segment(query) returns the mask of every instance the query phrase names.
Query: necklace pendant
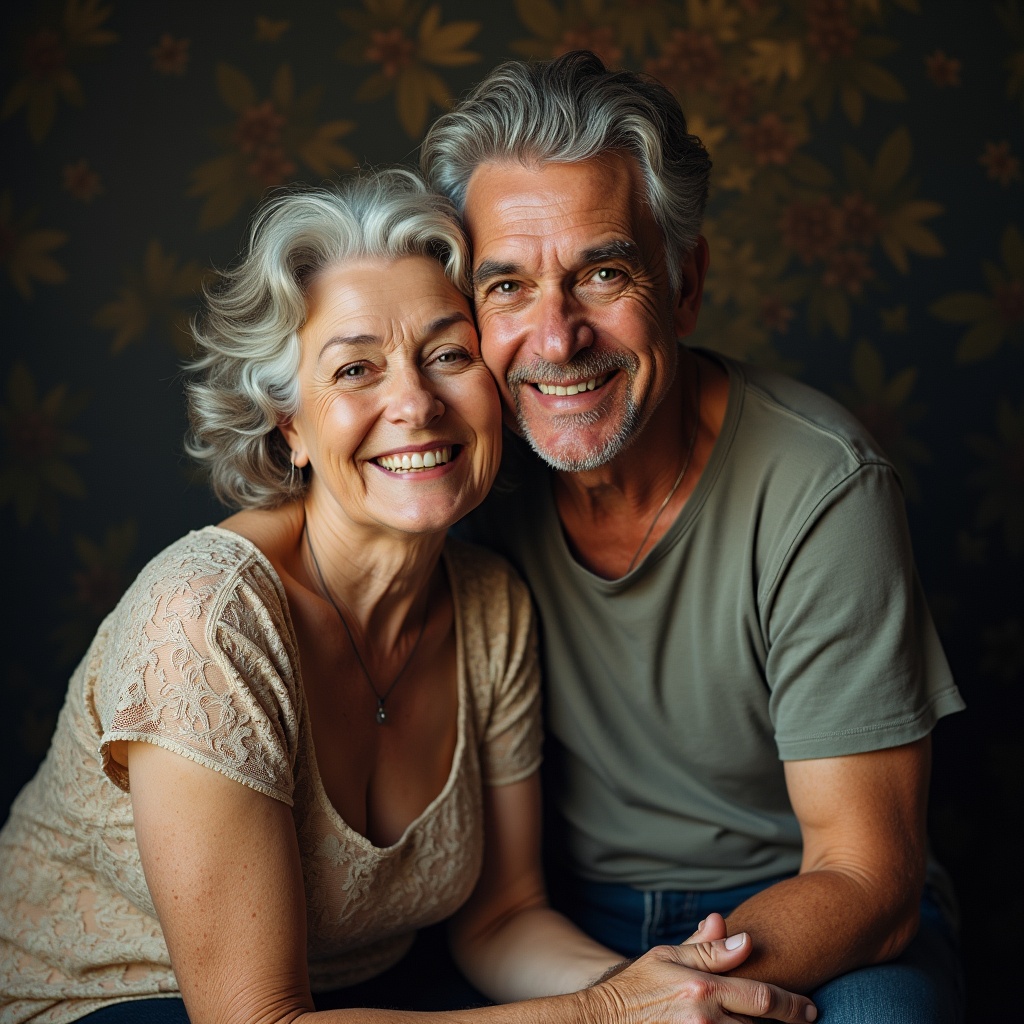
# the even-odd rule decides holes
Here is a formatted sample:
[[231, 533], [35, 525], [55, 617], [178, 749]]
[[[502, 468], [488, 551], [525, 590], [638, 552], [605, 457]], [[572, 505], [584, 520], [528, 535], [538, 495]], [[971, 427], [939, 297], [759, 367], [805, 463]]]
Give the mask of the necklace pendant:
[[378, 724], [384, 724], [388, 718], [382, 702], [378, 700], [378, 708], [376, 714], [376, 720]]

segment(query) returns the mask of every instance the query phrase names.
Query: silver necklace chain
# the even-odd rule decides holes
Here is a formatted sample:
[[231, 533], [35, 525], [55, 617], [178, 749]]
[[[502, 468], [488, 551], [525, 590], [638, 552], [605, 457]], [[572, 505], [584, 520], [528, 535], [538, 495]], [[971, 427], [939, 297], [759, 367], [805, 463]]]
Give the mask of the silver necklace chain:
[[417, 637], [409, 654], [390, 684], [382, 694], [378, 691], [360, 653], [350, 627], [327, 586], [312, 544], [308, 529], [305, 525], [303, 531], [318, 580], [321, 592], [333, 608], [345, 630], [362, 673], [377, 702], [376, 719], [377, 723], [382, 725], [388, 720], [384, 704], [414, 657], [424, 633], [428, 617], [429, 601], [425, 605], [424, 612]]
[[701, 383], [700, 364], [697, 360], [695, 378], [695, 420], [689, 443], [685, 460], [670, 490], [656, 512], [647, 529], [628, 566], [624, 575], [628, 575], [634, 567], [641, 553], [657, 522], [682, 483], [691, 461], [700, 425], [701, 393]]

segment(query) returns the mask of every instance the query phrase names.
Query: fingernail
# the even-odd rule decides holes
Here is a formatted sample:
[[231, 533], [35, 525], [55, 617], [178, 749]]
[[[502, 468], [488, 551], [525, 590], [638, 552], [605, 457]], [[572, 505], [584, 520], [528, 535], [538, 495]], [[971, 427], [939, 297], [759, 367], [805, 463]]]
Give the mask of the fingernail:
[[811, 1022], [815, 1021], [817, 1017], [817, 1009], [813, 1004], [808, 1006], [805, 1012], [805, 1016], [808, 1021]]
[[702, 919], [704, 920], [701, 920], [698, 926], [698, 932], [703, 930], [705, 926], [706, 922], [706, 919]]
[[745, 933], [740, 933], [728, 937], [725, 941], [725, 945], [726, 949], [731, 950], [735, 949], [741, 946], [745, 939]]

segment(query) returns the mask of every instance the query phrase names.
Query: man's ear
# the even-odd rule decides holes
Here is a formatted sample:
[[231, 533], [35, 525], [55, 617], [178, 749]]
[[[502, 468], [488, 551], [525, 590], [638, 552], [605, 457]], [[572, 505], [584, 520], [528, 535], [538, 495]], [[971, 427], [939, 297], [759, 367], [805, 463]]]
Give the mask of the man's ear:
[[708, 246], [705, 237], [700, 234], [692, 250], [680, 262], [680, 285], [673, 313], [673, 322], [677, 337], [684, 337], [692, 333], [695, 328], [702, 300], [704, 282], [710, 259]]
[[281, 433], [285, 440], [291, 453], [290, 459], [293, 465], [300, 469], [309, 464], [309, 457], [302, 442], [301, 437], [291, 418], [279, 422], [277, 428]]

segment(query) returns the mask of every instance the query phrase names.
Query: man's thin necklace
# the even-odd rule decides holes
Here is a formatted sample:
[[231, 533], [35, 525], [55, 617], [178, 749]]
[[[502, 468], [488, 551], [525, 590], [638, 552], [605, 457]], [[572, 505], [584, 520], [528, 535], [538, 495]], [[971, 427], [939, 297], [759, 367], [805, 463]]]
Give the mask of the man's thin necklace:
[[685, 476], [691, 461], [700, 425], [701, 395], [701, 383], [700, 364], [698, 360], [695, 365], [695, 420], [684, 462], [670, 490], [655, 514], [632, 558], [624, 575], [628, 575], [634, 567], [641, 553], [657, 522], [680, 486]]
[[428, 617], [429, 601], [425, 603], [424, 611], [418, 634], [409, 654], [386, 690], [381, 694], [376, 687], [360, 653], [351, 630], [345, 618], [327, 586], [312, 544], [308, 529], [304, 526], [303, 531], [318, 580], [320, 590], [335, 611], [347, 635], [364, 677], [377, 702], [376, 718], [377, 724], [384, 724], [387, 720], [385, 703], [414, 657], [424, 633]]

